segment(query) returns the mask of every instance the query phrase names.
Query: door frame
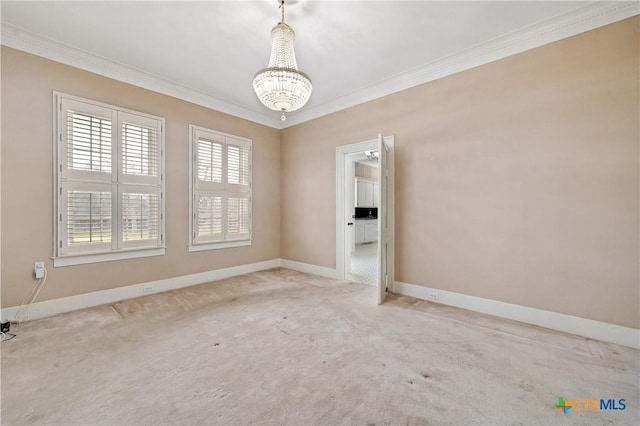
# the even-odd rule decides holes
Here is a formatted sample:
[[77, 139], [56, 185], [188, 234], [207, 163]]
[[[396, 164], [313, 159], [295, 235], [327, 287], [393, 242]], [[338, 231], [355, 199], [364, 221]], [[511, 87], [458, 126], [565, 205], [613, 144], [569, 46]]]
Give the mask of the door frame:
[[[345, 280], [347, 275], [345, 258], [347, 254], [346, 250], [351, 250], [347, 245], [350, 241], [347, 234], [347, 219], [352, 219], [347, 217], [346, 208], [348, 201], [349, 194], [346, 188], [346, 184], [353, 185], [353, 182], [346, 182], [347, 164], [347, 156], [353, 154], [360, 153], [367, 150], [378, 150], [378, 137], [367, 140], [351, 144], [336, 147], [336, 245], [336, 278]], [[394, 197], [393, 172], [392, 177], [389, 183], [389, 206], [388, 219], [393, 225], [393, 205]], [[394, 146], [394, 135], [384, 136], [384, 140], [389, 146]], [[390, 281], [389, 292], [393, 289], [394, 278], [390, 276]], [[388, 243], [393, 251], [394, 243], [393, 239]], [[383, 219], [378, 216], [378, 220]]]

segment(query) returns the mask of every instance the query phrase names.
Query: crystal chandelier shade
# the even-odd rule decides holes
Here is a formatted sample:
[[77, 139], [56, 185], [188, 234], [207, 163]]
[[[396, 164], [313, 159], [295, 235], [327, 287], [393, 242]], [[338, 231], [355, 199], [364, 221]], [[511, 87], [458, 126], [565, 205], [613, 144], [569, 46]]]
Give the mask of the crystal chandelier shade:
[[253, 88], [260, 101], [267, 107], [273, 110], [282, 112], [284, 118], [284, 113], [294, 111], [305, 105], [309, 99], [312, 91], [312, 85], [308, 75], [298, 70], [294, 49], [295, 39], [295, 34], [292, 28], [284, 23], [284, 0], [280, 5], [283, 9], [282, 20], [271, 31], [271, 53], [268, 67], [259, 71], [253, 79]]

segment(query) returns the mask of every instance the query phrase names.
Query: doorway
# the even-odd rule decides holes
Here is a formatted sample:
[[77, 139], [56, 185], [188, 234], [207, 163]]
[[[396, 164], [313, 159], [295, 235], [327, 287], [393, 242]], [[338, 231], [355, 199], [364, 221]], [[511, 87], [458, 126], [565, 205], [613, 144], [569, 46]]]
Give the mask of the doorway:
[[393, 136], [381, 137], [336, 148], [336, 270], [338, 278], [374, 285], [378, 288], [378, 303], [382, 303], [386, 290], [392, 290], [393, 280], [393, 150], [394, 140]]
[[345, 266], [346, 279], [374, 286], [376, 285], [378, 272], [377, 268], [378, 234], [379, 189], [380, 181], [379, 160], [379, 153], [377, 149], [346, 155], [346, 161], [350, 163], [347, 169], [354, 169], [354, 177], [347, 176], [346, 185], [353, 184], [354, 192], [349, 191], [349, 196], [344, 200], [350, 212], [347, 212], [347, 220], [351, 216], [351, 220], [347, 223], [351, 250], [346, 249]]

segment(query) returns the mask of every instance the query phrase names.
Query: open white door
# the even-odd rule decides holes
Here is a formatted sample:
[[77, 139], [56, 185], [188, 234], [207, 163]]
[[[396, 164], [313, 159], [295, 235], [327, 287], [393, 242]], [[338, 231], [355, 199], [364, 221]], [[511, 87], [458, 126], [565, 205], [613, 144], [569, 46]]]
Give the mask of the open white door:
[[393, 265], [394, 267], [393, 204], [393, 142], [387, 143], [380, 133], [378, 137], [380, 184], [378, 198], [379, 202], [378, 221], [378, 273], [377, 286], [378, 304], [383, 304], [387, 290], [390, 290], [393, 283], [394, 276]]

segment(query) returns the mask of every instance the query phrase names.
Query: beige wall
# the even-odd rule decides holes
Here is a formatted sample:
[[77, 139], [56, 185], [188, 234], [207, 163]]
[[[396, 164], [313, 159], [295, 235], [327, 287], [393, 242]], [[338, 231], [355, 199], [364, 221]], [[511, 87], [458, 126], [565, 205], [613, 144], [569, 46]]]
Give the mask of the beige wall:
[[[396, 280], [639, 328], [639, 110], [638, 17], [627, 20], [280, 131], [8, 48], [2, 46], [2, 226], [1, 261], [2, 307], [16, 305], [31, 292], [33, 261], [45, 260], [50, 276], [38, 300], [45, 300], [282, 257], [282, 258], [335, 268], [335, 146], [371, 139], [379, 132], [396, 135]], [[166, 117], [167, 252], [165, 256], [60, 268], [52, 268], [52, 94], [55, 90]], [[196, 124], [254, 140], [254, 241], [252, 247], [188, 253], [188, 124]]]
[[[2, 307], [15, 306], [29, 295], [35, 283], [32, 273], [35, 261], [45, 260], [48, 271], [47, 283], [40, 294], [39, 301], [156, 280], [279, 258], [280, 252], [280, 132], [276, 130], [192, 104], [2, 46], [2, 240], [1, 261]], [[52, 266], [52, 94], [54, 90], [164, 117], [166, 126], [166, 256], [57, 268]], [[253, 244], [249, 247], [189, 253], [187, 249], [188, 235], [188, 169], [189, 123], [253, 139]]]
[[282, 132], [282, 229], [281, 258], [335, 268], [335, 147], [374, 138], [378, 132], [395, 135], [396, 157], [396, 261], [396, 280], [638, 328], [639, 322], [639, 63], [639, 21], [636, 17], [289, 128]]

